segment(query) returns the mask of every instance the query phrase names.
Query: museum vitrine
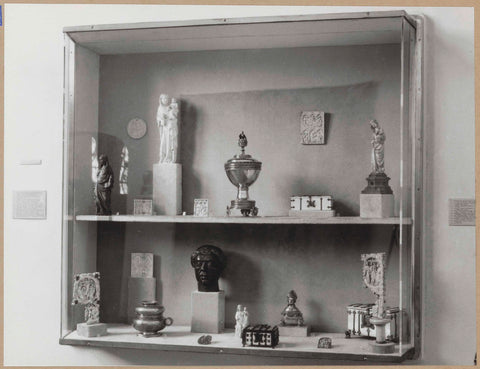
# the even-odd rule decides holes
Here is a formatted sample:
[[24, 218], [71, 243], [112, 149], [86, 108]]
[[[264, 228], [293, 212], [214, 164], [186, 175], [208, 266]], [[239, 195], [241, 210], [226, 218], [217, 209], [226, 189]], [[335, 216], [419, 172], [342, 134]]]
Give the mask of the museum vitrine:
[[[417, 356], [420, 350], [420, 281], [422, 225], [422, 20], [403, 11], [86, 26], [65, 27], [64, 197], [61, 344], [301, 358], [320, 364], [322, 359], [397, 362]], [[238, 323], [242, 312], [248, 308], [247, 326]], [[146, 320], [158, 324], [150, 333]], [[210, 273], [221, 279], [212, 283]]]

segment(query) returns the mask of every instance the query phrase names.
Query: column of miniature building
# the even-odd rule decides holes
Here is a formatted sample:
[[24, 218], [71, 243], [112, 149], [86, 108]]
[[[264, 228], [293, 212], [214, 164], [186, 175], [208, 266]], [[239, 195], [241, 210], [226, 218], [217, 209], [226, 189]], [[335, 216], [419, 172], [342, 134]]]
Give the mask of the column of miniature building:
[[74, 276], [73, 295], [72, 305], [76, 305], [80, 304], [85, 306], [84, 314], [85, 322], [77, 324], [77, 334], [86, 337], [92, 337], [103, 336], [107, 334], [107, 325], [104, 323], [100, 323], [100, 318], [99, 313], [100, 309], [100, 273], [95, 272], [93, 273], [82, 273]]

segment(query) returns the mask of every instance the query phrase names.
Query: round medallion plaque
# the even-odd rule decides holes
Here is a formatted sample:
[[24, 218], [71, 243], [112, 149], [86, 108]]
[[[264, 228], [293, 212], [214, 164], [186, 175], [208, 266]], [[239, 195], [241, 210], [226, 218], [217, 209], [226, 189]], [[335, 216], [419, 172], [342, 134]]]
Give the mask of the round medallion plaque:
[[131, 120], [130, 120], [127, 126], [127, 132], [130, 137], [135, 139], [139, 139], [143, 137], [146, 134], [147, 128], [145, 121], [139, 118], [135, 118]]

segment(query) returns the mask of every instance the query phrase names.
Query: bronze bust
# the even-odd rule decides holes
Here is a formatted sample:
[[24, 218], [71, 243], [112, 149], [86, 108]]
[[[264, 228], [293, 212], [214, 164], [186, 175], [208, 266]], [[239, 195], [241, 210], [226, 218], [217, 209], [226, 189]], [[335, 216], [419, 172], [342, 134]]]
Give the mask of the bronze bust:
[[296, 307], [295, 303], [297, 299], [297, 296], [294, 290], [291, 290], [287, 296], [287, 306], [282, 312], [281, 325], [283, 326], [287, 325], [288, 326], [303, 326], [304, 321], [303, 320], [303, 315], [300, 310]]
[[191, 255], [191, 265], [195, 270], [195, 274], [198, 284], [198, 292], [219, 292], [218, 280], [226, 265], [226, 259], [222, 250], [216, 246], [210, 245], [202, 245]]

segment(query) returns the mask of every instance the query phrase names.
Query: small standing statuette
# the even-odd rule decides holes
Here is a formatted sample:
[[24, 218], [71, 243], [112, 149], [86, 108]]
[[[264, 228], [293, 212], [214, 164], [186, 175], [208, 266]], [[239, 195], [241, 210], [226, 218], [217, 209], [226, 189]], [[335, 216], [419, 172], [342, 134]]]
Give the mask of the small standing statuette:
[[96, 178], [94, 195], [96, 206], [96, 215], [112, 215], [111, 204], [111, 191], [113, 187], [114, 183], [114, 178], [113, 171], [109, 163], [107, 155], [101, 154], [98, 159], [98, 168]]
[[351, 339], [351, 332], [352, 334], [351, 330], [346, 330], [345, 333], [345, 338], [349, 339], [350, 337]]
[[242, 322], [243, 316], [242, 305], [237, 305], [237, 309], [235, 315], [235, 337], [241, 337], [242, 329], [243, 331]]
[[332, 348], [332, 339], [329, 337], [321, 337], [318, 342], [317, 348], [325, 348], [329, 349]]
[[283, 326], [287, 325], [288, 326], [303, 326], [304, 322], [303, 315], [300, 310], [296, 307], [295, 303], [297, 299], [297, 296], [294, 290], [291, 290], [287, 296], [287, 306], [282, 312], [281, 325]]

